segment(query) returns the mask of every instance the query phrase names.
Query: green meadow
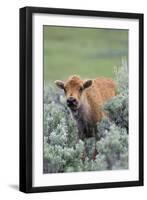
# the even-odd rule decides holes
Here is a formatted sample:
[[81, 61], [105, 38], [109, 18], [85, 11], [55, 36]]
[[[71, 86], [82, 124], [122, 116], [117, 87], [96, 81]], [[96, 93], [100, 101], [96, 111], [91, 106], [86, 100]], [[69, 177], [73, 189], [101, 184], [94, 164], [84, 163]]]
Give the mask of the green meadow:
[[43, 51], [44, 59], [44, 79], [45, 83], [51, 82], [57, 79], [61, 79], [62, 80], [67, 79], [68, 76], [75, 74], [79, 75], [83, 78], [94, 78], [99, 76], [112, 77], [113, 79], [114, 73], [114, 66], [120, 67], [123, 58], [128, 59], [128, 30], [108, 29], [88, 28], [66, 27], [44, 26], [43, 31], [43, 45], [44, 53]]

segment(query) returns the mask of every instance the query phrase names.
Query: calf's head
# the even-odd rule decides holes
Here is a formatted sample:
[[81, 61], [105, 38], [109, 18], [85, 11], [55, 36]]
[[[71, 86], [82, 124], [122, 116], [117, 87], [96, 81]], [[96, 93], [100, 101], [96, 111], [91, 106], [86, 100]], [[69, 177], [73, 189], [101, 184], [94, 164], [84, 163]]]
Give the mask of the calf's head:
[[74, 75], [74, 76], [69, 77], [67, 81], [63, 82], [64, 81], [58, 81], [60, 80], [55, 81], [55, 84], [60, 88], [64, 90], [66, 97], [67, 101], [67, 105], [71, 110], [75, 111], [80, 107], [81, 101], [81, 97], [83, 93], [84, 90], [88, 88], [92, 85], [92, 80], [87, 80], [85, 81], [81, 80], [79, 76]]

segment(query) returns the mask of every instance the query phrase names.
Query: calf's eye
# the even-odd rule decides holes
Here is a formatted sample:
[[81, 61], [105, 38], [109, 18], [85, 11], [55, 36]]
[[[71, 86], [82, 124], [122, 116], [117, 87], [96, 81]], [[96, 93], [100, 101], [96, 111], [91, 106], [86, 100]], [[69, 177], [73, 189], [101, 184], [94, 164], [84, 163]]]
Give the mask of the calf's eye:
[[79, 92], [82, 92], [83, 91], [83, 87], [80, 87], [79, 90]]

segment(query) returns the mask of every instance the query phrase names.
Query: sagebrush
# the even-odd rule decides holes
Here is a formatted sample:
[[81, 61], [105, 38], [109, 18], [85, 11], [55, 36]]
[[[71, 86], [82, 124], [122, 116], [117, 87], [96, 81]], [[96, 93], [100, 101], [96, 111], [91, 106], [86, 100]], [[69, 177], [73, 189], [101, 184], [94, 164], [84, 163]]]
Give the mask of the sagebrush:
[[44, 152], [43, 167], [44, 173], [74, 172], [83, 171], [113, 170], [120, 169], [128, 169], [128, 71], [126, 63], [123, 63], [121, 67], [115, 70], [115, 80], [117, 84], [117, 95], [104, 104], [103, 109], [107, 113], [107, 117], [103, 118], [100, 123], [97, 124], [97, 139], [94, 138], [84, 139], [84, 141], [78, 139], [78, 131], [75, 123], [71, 116], [70, 112], [66, 104], [65, 100], [64, 93], [55, 87], [48, 84], [44, 89]]

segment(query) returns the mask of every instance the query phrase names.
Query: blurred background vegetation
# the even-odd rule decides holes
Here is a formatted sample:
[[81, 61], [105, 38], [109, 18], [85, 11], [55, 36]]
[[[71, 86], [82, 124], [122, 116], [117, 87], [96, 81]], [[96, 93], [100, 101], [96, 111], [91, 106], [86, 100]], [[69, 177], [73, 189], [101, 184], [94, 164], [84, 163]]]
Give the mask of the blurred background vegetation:
[[120, 67], [123, 56], [128, 61], [128, 30], [108, 29], [88, 28], [66, 27], [44, 26], [44, 79], [45, 83], [51, 82], [57, 79], [63, 80], [68, 78], [67, 77], [74, 74], [78, 74], [83, 78], [94, 78], [98, 76], [105, 76], [113, 78], [114, 74], [114, 66]]

